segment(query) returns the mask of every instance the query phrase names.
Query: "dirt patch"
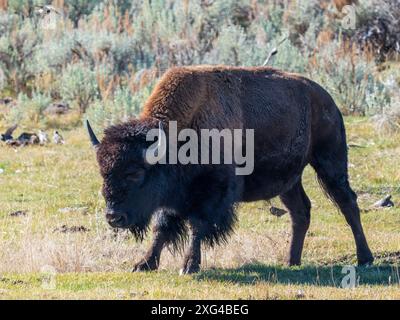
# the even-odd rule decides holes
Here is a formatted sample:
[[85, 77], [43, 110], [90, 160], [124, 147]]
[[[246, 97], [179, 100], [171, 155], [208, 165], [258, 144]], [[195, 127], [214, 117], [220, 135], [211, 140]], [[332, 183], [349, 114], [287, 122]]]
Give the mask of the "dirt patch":
[[25, 283], [24, 281], [20, 280], [16, 280], [5, 278], [0, 278], [0, 282], [9, 284], [14, 285], [24, 285]]
[[61, 225], [63, 226], [54, 229], [53, 232], [70, 233], [84, 232], [88, 232], [91, 230], [83, 226], [73, 226]]
[[18, 210], [20, 211], [11, 212], [9, 215], [9, 216], [14, 217], [26, 216], [27, 214], [27, 212], [22, 210]]
[[375, 254], [375, 261], [381, 264], [398, 265], [400, 264], [400, 251], [395, 251], [397, 252], [386, 252]]

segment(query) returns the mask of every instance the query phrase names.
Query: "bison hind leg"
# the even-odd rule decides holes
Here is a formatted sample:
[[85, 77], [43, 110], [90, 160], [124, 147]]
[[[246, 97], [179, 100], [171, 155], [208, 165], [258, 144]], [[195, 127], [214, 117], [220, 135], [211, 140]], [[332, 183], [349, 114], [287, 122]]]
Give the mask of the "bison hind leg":
[[357, 256], [359, 265], [371, 264], [374, 261], [373, 256], [368, 246], [361, 222], [360, 211], [357, 202], [357, 197], [350, 186], [348, 176], [348, 165], [346, 139], [343, 121], [340, 121], [340, 131], [334, 131], [318, 144], [314, 148], [311, 164], [317, 173], [319, 182], [328, 196], [341, 211], [352, 230], [356, 245]]
[[373, 263], [374, 259], [367, 242], [361, 222], [360, 211], [357, 202], [357, 196], [351, 188], [346, 174], [344, 173], [340, 175], [330, 175], [330, 172], [326, 171], [320, 167], [316, 167], [319, 181], [328, 196], [340, 210], [344, 216], [349, 226], [350, 226], [355, 240], [357, 257], [359, 265], [368, 265]]
[[292, 222], [292, 235], [288, 260], [288, 265], [301, 265], [301, 258], [305, 237], [310, 224], [310, 217], [311, 203], [303, 188], [301, 180], [288, 191], [280, 196], [280, 199], [289, 211]]

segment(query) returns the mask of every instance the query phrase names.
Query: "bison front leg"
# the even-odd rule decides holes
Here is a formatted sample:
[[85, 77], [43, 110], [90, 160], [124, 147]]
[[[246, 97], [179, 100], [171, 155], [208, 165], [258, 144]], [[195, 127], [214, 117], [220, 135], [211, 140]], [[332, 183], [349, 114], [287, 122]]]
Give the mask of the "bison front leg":
[[157, 270], [159, 266], [162, 251], [166, 246], [171, 244], [176, 247], [180, 245], [185, 237], [186, 233], [186, 228], [184, 222], [179, 218], [174, 215], [171, 215], [163, 211], [163, 212], [158, 213], [155, 219], [155, 224], [153, 228], [153, 241], [149, 249], [144, 258], [143, 258], [134, 266], [133, 271], [135, 272]]
[[143, 258], [134, 266], [133, 270], [134, 272], [145, 271], [157, 270], [159, 265], [161, 253], [166, 241], [165, 237], [162, 232], [155, 229], [153, 232], [153, 241], [151, 246], [144, 258]]
[[193, 183], [193, 191], [189, 203], [191, 204], [187, 211], [192, 213], [188, 217], [188, 222], [190, 226], [190, 237], [189, 246], [184, 259], [184, 263], [180, 273], [183, 274], [191, 274], [199, 271], [201, 262], [201, 245], [204, 244], [209, 247], [220, 244], [225, 243], [233, 230], [234, 223], [236, 222], [236, 217], [233, 205], [238, 194], [239, 185], [234, 174], [233, 167], [218, 167], [217, 171], [199, 176]]
[[200, 271], [201, 257], [201, 243], [202, 239], [199, 227], [195, 225], [191, 225], [191, 231], [189, 247], [185, 255], [183, 267], [180, 271], [180, 275], [196, 273]]
[[[201, 257], [201, 244], [203, 243], [210, 247], [212, 247], [217, 244], [225, 243], [232, 230], [233, 225], [236, 220], [236, 217], [232, 208], [227, 209], [223, 212], [214, 211], [218, 214], [211, 215], [205, 220], [201, 220], [189, 221], [191, 232], [190, 237], [189, 246], [185, 255], [183, 267], [180, 271], [180, 275], [196, 273], [200, 271]], [[219, 220], [214, 220], [216, 216], [219, 216]]]

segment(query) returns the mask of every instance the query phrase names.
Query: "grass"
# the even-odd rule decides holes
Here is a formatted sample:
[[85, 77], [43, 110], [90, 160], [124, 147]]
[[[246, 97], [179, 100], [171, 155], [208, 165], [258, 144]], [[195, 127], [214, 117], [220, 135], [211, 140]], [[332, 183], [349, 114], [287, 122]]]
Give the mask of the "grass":
[[[173, 255], [167, 251], [163, 255], [159, 272], [135, 274], [129, 272], [134, 263], [143, 255], [149, 243], [149, 237], [141, 244], [135, 243], [127, 232], [111, 230], [107, 225], [102, 213], [105, 204], [100, 194], [101, 182], [94, 156], [83, 128], [62, 132], [67, 142], [64, 146], [29, 147], [16, 150], [0, 145], [0, 187], [0, 299], [54, 298], [67, 299], [154, 299], [227, 299], [400, 299], [399, 263], [400, 259], [400, 172], [398, 167], [400, 154], [400, 135], [383, 136], [375, 133], [368, 118], [346, 118], [348, 141], [357, 147], [350, 147], [350, 175], [352, 185], [359, 197], [360, 207], [364, 209], [387, 194], [393, 194], [395, 208], [366, 211], [361, 215], [370, 246], [376, 257], [376, 263], [373, 267], [357, 268], [357, 287], [353, 289], [341, 289], [342, 266], [355, 263], [355, 247], [351, 232], [343, 217], [320, 190], [313, 171], [307, 167], [304, 177], [305, 188], [312, 201], [312, 223], [306, 239], [302, 267], [286, 268], [283, 263], [287, 252], [290, 235], [290, 223], [288, 215], [278, 218], [270, 214], [267, 202], [257, 202], [239, 206], [239, 221], [235, 233], [226, 246], [205, 250], [202, 271], [196, 275], [179, 277], [178, 273], [183, 257]], [[24, 211], [26, 215], [10, 216], [15, 211]], [[274, 205], [281, 206], [278, 199], [272, 199]]]

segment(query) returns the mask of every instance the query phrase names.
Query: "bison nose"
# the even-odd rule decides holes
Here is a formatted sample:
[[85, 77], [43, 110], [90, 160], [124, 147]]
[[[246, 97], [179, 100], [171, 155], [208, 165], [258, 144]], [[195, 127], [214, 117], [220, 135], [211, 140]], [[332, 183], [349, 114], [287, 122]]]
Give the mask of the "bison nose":
[[127, 215], [124, 213], [113, 210], [107, 209], [106, 212], [106, 219], [109, 224], [113, 227], [122, 227], [126, 226], [127, 220]]

